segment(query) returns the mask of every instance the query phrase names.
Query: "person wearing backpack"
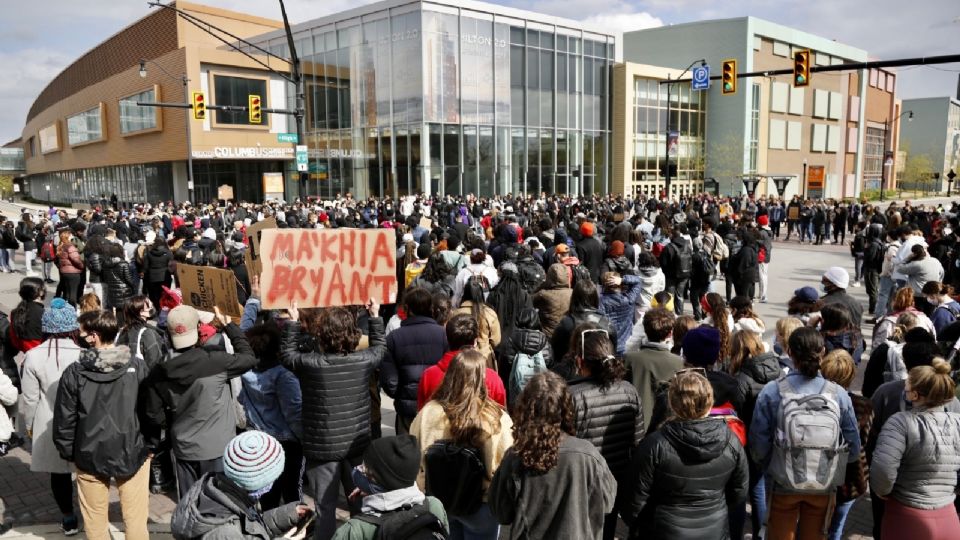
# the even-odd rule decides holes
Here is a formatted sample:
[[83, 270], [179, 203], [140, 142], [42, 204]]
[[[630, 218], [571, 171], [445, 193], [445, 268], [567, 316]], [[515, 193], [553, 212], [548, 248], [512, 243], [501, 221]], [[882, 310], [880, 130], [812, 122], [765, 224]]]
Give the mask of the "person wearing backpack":
[[[477, 320], [467, 314], [454, 315], [445, 325], [446, 338], [449, 349], [436, 364], [427, 368], [420, 378], [417, 390], [417, 411], [419, 412], [430, 400], [443, 381], [447, 370], [454, 357], [463, 351], [475, 348], [479, 335], [479, 326]], [[506, 391], [502, 380], [495, 370], [488, 368], [486, 372], [485, 384], [488, 396], [502, 406], [507, 405]]]
[[870, 479], [872, 493], [886, 502], [880, 531], [884, 539], [910, 538], [921, 538], [935, 540], [955, 539], [960, 537], [960, 520], [954, 505], [960, 464], [960, 414], [951, 411], [946, 407], [955, 401], [956, 386], [951, 374], [952, 366], [941, 358], [933, 358], [932, 365], [915, 367], [910, 370], [905, 387], [905, 397], [913, 406], [911, 410], [902, 410], [889, 418], [883, 426], [874, 449]]
[[482, 540], [496, 540], [499, 535], [499, 524], [492, 514], [487, 501], [488, 486], [507, 449], [513, 445], [512, 422], [506, 411], [488, 395], [486, 388], [486, 358], [475, 349], [460, 352], [451, 362], [440, 386], [411, 424], [410, 432], [420, 443], [421, 463], [416, 483], [426, 494], [437, 497], [443, 504], [450, 522], [450, 538], [460, 540], [467, 538]]
[[[798, 538], [803, 539], [823, 538], [828, 528], [837, 488], [842, 482], [847, 463], [858, 460], [861, 445], [857, 421], [851, 400], [844, 389], [820, 376], [820, 362], [825, 352], [824, 340], [815, 328], [807, 327], [794, 330], [788, 341], [788, 350], [795, 367], [791, 372], [767, 384], [759, 394], [749, 430], [749, 447], [754, 460], [763, 468], [765, 476], [770, 478], [772, 491], [767, 519], [767, 538], [773, 540]], [[806, 459], [790, 458], [798, 454]]]
[[408, 434], [374, 440], [363, 454], [363, 463], [353, 469], [352, 474], [356, 488], [348, 497], [352, 499], [361, 499], [361, 512], [339, 527], [332, 540], [352, 540], [437, 539], [448, 538], [449, 525], [447, 514], [441, 502], [434, 497], [425, 495], [415, 483], [420, 466], [420, 452], [416, 438]]
[[861, 276], [868, 298], [868, 313], [872, 314], [876, 313], [880, 284], [880, 276], [883, 271], [885, 248], [879, 236], [882, 231], [879, 226], [870, 225], [865, 232], [865, 244]]
[[762, 215], [757, 218], [757, 223], [758, 227], [757, 234], [759, 246], [758, 255], [758, 267], [759, 299], [761, 303], [767, 302], [768, 278], [768, 266], [771, 261], [773, 245], [773, 236], [770, 229], [768, 216]]
[[459, 306], [461, 302], [464, 288], [471, 279], [475, 279], [480, 281], [484, 294], [485, 299], [489, 293], [498, 283], [500, 278], [495, 268], [486, 264], [487, 258], [486, 252], [481, 247], [476, 247], [470, 251], [470, 263], [458, 272], [455, 281], [453, 298], [452, 302], [454, 306]]
[[714, 399], [711, 383], [695, 369], [679, 371], [670, 380], [667, 392], [672, 418], [653, 434], [644, 439], [634, 457], [633, 494], [624, 519], [630, 527], [630, 539], [650, 538], [655, 539], [693, 538], [716, 540], [739, 538], [728, 529], [729, 515], [746, 502], [748, 487], [748, 470], [746, 454], [740, 442], [723, 420], [710, 416]]
[[684, 300], [688, 290], [693, 269], [693, 251], [692, 242], [687, 232], [686, 223], [680, 223], [675, 227], [669, 243], [660, 254], [660, 265], [665, 277], [665, 290], [674, 297], [674, 306], [676, 315], [682, 315]]
[[934, 308], [930, 314], [930, 318], [938, 335], [948, 326], [956, 322], [960, 314], [960, 304], [953, 299], [954, 291], [952, 286], [936, 281], [930, 281], [923, 285], [922, 292], [928, 303]]
[[[574, 406], [567, 386], [559, 375], [550, 371], [536, 374], [524, 388], [514, 407], [514, 446], [508, 450], [494, 476], [489, 489], [489, 502], [491, 510], [501, 524], [510, 525], [509, 540], [543, 539], [562, 540], [598, 540], [602, 538], [604, 515], [613, 510], [617, 488], [616, 482], [606, 462], [594, 445], [575, 436]], [[563, 496], [543, 496], [546, 494], [563, 494]]]
[[561, 320], [569, 309], [572, 290], [567, 268], [561, 263], [554, 263], [547, 268], [547, 276], [542, 288], [533, 295], [532, 301], [533, 307], [539, 311], [542, 329], [548, 339], [552, 337]]
[[504, 340], [502, 346], [500, 366], [502, 372], [505, 373], [508, 386], [508, 401], [512, 405], [518, 397], [526, 384], [535, 374], [545, 370], [555, 362], [549, 340], [541, 328], [540, 318], [537, 310], [532, 308], [525, 308], [520, 311], [517, 322], [510, 336]]
[[551, 339], [551, 344], [555, 360], [553, 369], [569, 380], [574, 376], [575, 367], [572, 358], [568, 358], [567, 354], [570, 349], [572, 337], [576, 328], [580, 325], [586, 323], [594, 323], [607, 330], [612, 340], [616, 340], [616, 332], [609, 319], [600, 312], [599, 291], [591, 280], [583, 280], [574, 285], [570, 300], [569, 310], [561, 320]]
[[594, 323], [581, 324], [575, 329], [570, 354], [574, 361], [577, 377], [569, 381], [570, 392], [574, 403], [576, 436], [592, 443], [604, 458], [618, 483], [617, 495], [618, 505], [605, 517], [603, 539], [610, 540], [614, 538], [618, 516], [629, 493], [631, 464], [631, 459], [639, 442], [643, 437], [643, 420], [644, 414], [637, 390], [629, 381], [625, 381], [626, 369], [621, 360], [614, 356], [615, 351], [609, 333]]

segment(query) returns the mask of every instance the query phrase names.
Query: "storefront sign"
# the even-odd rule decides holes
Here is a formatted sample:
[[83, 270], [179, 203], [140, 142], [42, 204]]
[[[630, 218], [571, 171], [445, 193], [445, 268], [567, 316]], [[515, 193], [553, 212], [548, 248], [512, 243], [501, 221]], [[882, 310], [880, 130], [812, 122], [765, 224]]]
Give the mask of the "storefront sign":
[[391, 229], [368, 230], [312, 229], [268, 229], [261, 232], [260, 248], [262, 309], [286, 309], [296, 301], [300, 307], [322, 307], [366, 304], [371, 297], [383, 304], [396, 302], [397, 291], [395, 256], [396, 233]]
[[371, 153], [364, 153], [364, 151], [360, 149], [320, 149], [316, 150], [309, 150], [310, 157], [322, 159], [353, 159], [357, 160], [376, 159], [376, 155]]
[[195, 159], [293, 159], [294, 155], [294, 148], [286, 147], [265, 147], [257, 146], [255, 147], [215, 147], [210, 150], [192, 150], [192, 157]]
[[283, 198], [284, 190], [284, 177], [282, 172], [265, 172], [262, 179], [263, 189], [266, 198]]

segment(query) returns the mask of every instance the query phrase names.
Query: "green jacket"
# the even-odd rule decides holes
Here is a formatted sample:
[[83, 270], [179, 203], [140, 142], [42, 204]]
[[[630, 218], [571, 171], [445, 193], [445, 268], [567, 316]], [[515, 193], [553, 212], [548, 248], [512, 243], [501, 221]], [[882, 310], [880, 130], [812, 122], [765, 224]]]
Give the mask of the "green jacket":
[[[373, 540], [377, 531], [377, 526], [359, 519], [353, 518], [339, 528], [337, 530], [332, 540]], [[428, 496], [425, 501], [431, 513], [437, 516], [446, 529], [449, 531], [449, 525], [446, 513], [441, 502], [434, 497]], [[368, 506], [368, 498], [365, 498], [363, 511], [371, 510]]]

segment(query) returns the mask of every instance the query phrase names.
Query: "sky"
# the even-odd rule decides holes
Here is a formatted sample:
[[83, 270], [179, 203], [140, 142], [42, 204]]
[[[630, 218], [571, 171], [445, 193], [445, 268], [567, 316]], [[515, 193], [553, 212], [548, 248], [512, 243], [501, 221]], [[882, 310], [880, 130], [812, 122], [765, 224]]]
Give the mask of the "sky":
[[[866, 50], [873, 59], [885, 59], [960, 54], [960, 1], [948, 0], [742, 0], [495, 0], [495, 3], [591, 23], [620, 32], [707, 19], [755, 16]], [[0, 22], [0, 64], [6, 71], [0, 79], [0, 144], [20, 136], [30, 106], [46, 85], [61, 71], [80, 56], [126, 26], [151, 12], [145, 0], [44, 0], [40, 3], [5, 1]], [[960, 63], [901, 68], [898, 89], [901, 99], [956, 95]], [[364, 4], [370, 0], [285, 0], [287, 13], [294, 24]], [[202, 0], [198, 3], [279, 19], [279, 3], [272, 0]]]

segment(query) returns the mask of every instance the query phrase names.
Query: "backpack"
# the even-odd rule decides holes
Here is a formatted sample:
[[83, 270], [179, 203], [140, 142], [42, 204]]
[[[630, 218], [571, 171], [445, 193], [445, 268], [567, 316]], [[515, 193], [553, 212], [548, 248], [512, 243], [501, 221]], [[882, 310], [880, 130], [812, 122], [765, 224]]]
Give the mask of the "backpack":
[[528, 382], [534, 375], [547, 370], [544, 357], [542, 351], [539, 351], [532, 355], [521, 352], [516, 354], [513, 360], [508, 382], [508, 387], [511, 405], [520, 394]]
[[407, 266], [404, 271], [404, 283], [405, 287], [409, 287], [414, 280], [425, 270], [426, 264], [420, 264], [415, 262], [408, 265]]
[[485, 275], [481, 272], [482, 273], [474, 273], [468, 278], [467, 287], [475, 283], [479, 284], [485, 299], [489, 293], [491, 289], [489, 281]]
[[41, 247], [40, 253], [40, 257], [41, 261], [46, 262], [53, 262], [56, 258], [56, 254], [52, 239], [43, 243]]
[[872, 260], [866, 262], [871, 263], [872, 268], [882, 268], [884, 261], [886, 249], [884, 245], [878, 240], [875, 239], [871, 241], [871, 245], [877, 244], [878, 245], [874, 252], [874, 256]]
[[532, 259], [523, 259], [516, 262], [519, 272], [520, 280], [525, 290], [531, 293], [536, 292], [546, 279], [545, 273], [543, 267], [538, 264]]
[[725, 241], [719, 237], [716, 233], [712, 233], [714, 237], [714, 243], [711, 255], [714, 260], [719, 261], [729, 258], [730, 254], [730, 250]]
[[935, 307], [934, 313], [938, 309], [945, 309], [950, 313], [951, 317], [951, 323], [956, 321], [959, 316], [960, 318], [960, 311], [948, 304], [942, 304]]
[[784, 375], [776, 380], [781, 397], [773, 449], [768, 471], [776, 482], [791, 492], [801, 493], [824, 494], [832, 493], [844, 480], [849, 449], [842, 439], [838, 385], [827, 380], [819, 393], [805, 394], [796, 393]]
[[744, 422], [738, 416], [731, 403], [728, 401], [719, 406], [711, 408], [708, 416], [721, 419], [726, 423], [728, 428], [738, 439], [742, 447], [746, 448], [747, 438], [747, 428]]
[[370, 514], [362, 514], [355, 516], [355, 519], [375, 525], [377, 529], [373, 537], [374, 540], [441, 540], [449, 538], [449, 534], [438, 517], [429, 511], [427, 503], [411, 506], [407, 505], [392, 511], [377, 516]]
[[681, 248], [672, 243], [677, 253], [678, 266], [677, 269], [677, 279], [685, 279], [691, 276], [693, 269], [693, 252], [692, 247], [688, 246]]
[[695, 252], [693, 255], [693, 270], [692, 275], [702, 281], [708, 281], [715, 273], [715, 263], [712, 257], [708, 255], [705, 251], [700, 250]]
[[572, 279], [571, 288], [581, 281], [581, 280], [592, 281], [589, 271], [585, 266], [581, 265], [576, 266], [572, 267]]
[[439, 499], [450, 516], [469, 516], [476, 512], [483, 504], [483, 483], [487, 476], [481, 449], [458, 445], [451, 440], [438, 440], [427, 449], [424, 458], [425, 480], [426, 493]]
[[758, 263], [765, 263], [766, 261], [766, 249], [762, 244], [759, 248], [758, 253]]

